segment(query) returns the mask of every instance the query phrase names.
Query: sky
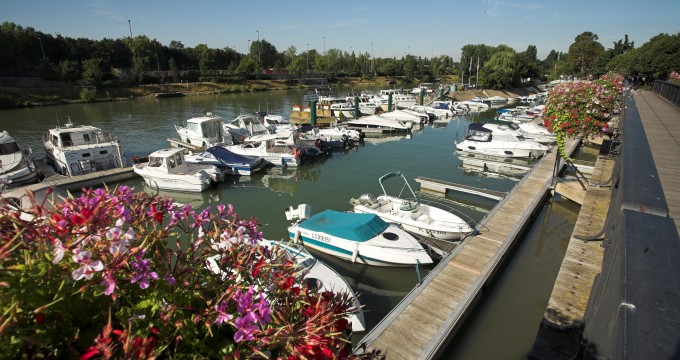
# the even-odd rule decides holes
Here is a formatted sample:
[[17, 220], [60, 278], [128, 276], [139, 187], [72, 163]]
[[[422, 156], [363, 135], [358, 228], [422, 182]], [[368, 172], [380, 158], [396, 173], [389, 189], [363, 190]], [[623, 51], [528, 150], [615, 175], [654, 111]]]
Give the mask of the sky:
[[151, 0], [1, 0], [0, 5], [0, 22], [12, 22], [23, 27], [31, 27], [38, 31], [67, 37], [100, 40], [104, 38], [115, 39], [143, 34], [167, 46], [174, 39], [189, 47], [204, 44], [211, 48], [232, 48], [241, 53], [246, 53], [250, 41], [265, 40], [282, 52], [294, 45], [298, 54], [315, 48], [320, 54], [329, 49], [368, 54], [374, 57], [402, 57], [407, 54], [429, 58], [446, 54], [459, 61], [462, 47], [468, 44], [507, 45], [519, 52], [531, 45], [536, 45], [539, 59], [543, 59], [552, 50], [566, 53], [577, 35], [589, 30], [597, 35], [601, 44], [607, 49], [627, 35], [637, 48], [660, 33], [675, 34], [680, 32], [680, 1], [676, 0], [546, 0], [540, 1], [504, 0], [435, 0], [423, 1], [384, 0], [301, 1], [285, 0], [205, 0], [201, 1]]

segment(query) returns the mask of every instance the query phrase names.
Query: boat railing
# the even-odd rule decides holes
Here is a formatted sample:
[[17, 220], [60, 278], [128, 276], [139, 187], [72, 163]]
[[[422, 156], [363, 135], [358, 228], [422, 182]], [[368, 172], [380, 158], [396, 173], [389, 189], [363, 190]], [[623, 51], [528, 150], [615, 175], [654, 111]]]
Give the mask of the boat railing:
[[426, 199], [421, 195], [418, 200], [420, 204], [436, 207], [456, 215], [465, 221], [471, 228], [476, 228], [477, 222], [469, 216], [463, 212], [443, 202], [432, 199]]

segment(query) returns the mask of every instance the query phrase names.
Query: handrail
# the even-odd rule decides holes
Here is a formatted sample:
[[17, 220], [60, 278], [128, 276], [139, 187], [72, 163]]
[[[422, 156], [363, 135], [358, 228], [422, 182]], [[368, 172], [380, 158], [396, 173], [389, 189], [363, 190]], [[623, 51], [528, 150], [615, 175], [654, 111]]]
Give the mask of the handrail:
[[672, 103], [679, 107], [680, 107], [680, 84], [666, 81], [656, 80], [653, 85], [653, 91], [657, 93], [668, 100]]

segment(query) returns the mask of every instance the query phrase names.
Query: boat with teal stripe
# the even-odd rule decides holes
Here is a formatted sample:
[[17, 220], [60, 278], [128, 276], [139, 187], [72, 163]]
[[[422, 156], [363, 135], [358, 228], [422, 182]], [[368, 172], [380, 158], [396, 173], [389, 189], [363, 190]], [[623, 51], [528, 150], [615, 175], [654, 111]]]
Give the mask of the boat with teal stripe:
[[300, 242], [311, 248], [355, 263], [382, 266], [411, 266], [432, 264], [433, 261], [426, 248], [414, 237], [397, 226], [387, 223], [375, 214], [361, 214], [326, 210], [310, 217], [311, 207], [306, 204], [302, 204], [296, 209], [290, 206], [286, 211], [287, 220], [296, 220], [288, 229], [290, 238], [295, 242]]

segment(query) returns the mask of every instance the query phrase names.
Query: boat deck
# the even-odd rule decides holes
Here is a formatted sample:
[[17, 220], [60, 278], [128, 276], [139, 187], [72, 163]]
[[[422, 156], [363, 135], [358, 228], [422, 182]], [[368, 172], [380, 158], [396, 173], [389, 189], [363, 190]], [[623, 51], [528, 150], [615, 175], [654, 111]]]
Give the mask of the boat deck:
[[[458, 332], [476, 304], [485, 292], [486, 288], [508, 259], [512, 250], [517, 244], [549, 194], [552, 185], [556, 154], [554, 150], [539, 161], [532, 172], [522, 179], [508, 195], [480, 222], [478, 234], [467, 238], [436, 266], [422, 284], [408, 295], [387, 317], [362, 339], [360, 346], [364, 343], [368, 349], [380, 349], [391, 359], [425, 359], [436, 358], [445, 346], [448, 340]], [[572, 140], [566, 147], [573, 149], [576, 142]]]

